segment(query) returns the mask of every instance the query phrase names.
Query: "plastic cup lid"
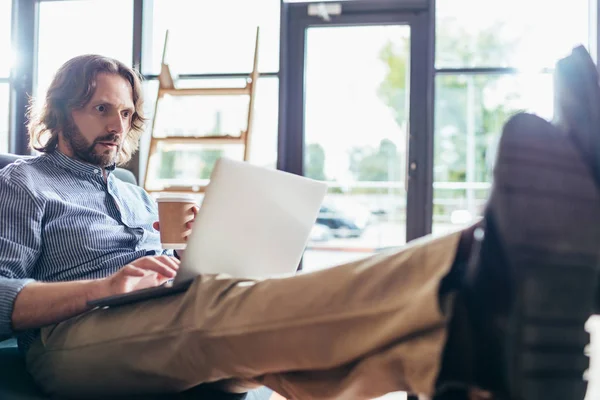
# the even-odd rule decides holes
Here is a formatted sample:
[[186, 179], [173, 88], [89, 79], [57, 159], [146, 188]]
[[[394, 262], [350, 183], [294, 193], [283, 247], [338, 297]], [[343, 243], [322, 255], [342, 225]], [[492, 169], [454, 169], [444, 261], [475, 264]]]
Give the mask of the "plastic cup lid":
[[193, 196], [189, 195], [161, 195], [155, 200], [158, 202], [196, 202], [196, 200]]

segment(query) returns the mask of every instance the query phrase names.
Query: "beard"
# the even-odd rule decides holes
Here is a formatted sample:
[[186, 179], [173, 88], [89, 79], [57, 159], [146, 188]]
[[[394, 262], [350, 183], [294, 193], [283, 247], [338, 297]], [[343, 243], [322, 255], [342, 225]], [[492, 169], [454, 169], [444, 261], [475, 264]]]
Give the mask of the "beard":
[[[69, 144], [73, 152], [75, 158], [99, 167], [104, 168], [114, 165], [123, 145], [119, 142], [119, 137], [115, 134], [110, 134], [97, 138], [91, 143], [86, 139], [75, 124], [71, 124], [62, 134]], [[116, 143], [116, 152], [114, 147], [102, 150], [95, 150], [100, 142], [109, 143]]]

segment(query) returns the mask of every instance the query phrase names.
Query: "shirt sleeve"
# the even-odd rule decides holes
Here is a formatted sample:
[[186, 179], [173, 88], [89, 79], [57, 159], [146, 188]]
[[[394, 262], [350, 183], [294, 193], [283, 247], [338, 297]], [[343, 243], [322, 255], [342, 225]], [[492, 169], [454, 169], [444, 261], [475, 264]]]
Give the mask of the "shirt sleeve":
[[30, 277], [41, 250], [41, 243], [42, 209], [25, 187], [0, 177], [0, 313], [0, 335], [10, 335], [14, 333], [12, 327], [12, 315], [15, 299], [21, 290], [28, 284], [33, 281]]

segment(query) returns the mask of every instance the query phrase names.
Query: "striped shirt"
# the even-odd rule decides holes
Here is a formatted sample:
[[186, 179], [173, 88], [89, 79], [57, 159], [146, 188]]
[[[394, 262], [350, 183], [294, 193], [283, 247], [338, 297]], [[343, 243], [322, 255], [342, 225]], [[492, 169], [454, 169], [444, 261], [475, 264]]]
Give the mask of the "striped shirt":
[[[106, 183], [100, 168], [76, 160], [57, 151], [37, 157], [20, 160], [0, 170], [0, 335], [13, 335], [11, 320], [14, 302], [17, 295], [28, 283], [35, 281], [53, 282], [103, 278], [109, 276], [125, 265], [143, 256], [162, 253], [158, 232], [151, 226], [157, 219], [157, 208], [152, 198], [141, 187], [121, 181], [112, 174], [114, 167], [107, 168], [108, 177]], [[21, 350], [26, 351], [37, 334], [37, 329], [19, 333], [18, 340]]]

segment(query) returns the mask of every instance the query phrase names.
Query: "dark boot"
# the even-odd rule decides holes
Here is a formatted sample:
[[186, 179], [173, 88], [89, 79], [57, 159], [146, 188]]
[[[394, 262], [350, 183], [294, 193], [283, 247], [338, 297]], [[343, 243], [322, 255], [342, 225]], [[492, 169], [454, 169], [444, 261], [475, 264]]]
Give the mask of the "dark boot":
[[583, 349], [590, 339], [583, 326], [594, 310], [599, 277], [600, 247], [600, 196], [593, 175], [565, 134], [545, 121], [531, 115], [522, 114], [513, 118], [506, 125], [500, 145], [492, 192], [485, 216], [485, 226], [478, 251], [474, 251], [467, 277], [466, 300], [474, 332], [476, 385], [494, 391], [502, 398], [517, 400], [584, 399], [586, 388], [583, 375], [589, 364]]
[[555, 84], [555, 123], [568, 134], [594, 175], [597, 181], [600, 182], [600, 91], [598, 71], [591, 57], [584, 47], [580, 46], [575, 48], [570, 56], [560, 60], [557, 64], [554, 76]]
[[[587, 386], [583, 378], [589, 362], [583, 351], [590, 338], [584, 328], [585, 322], [596, 309], [600, 271], [600, 193], [597, 183], [600, 179], [600, 146], [598, 109], [600, 105], [600, 90], [595, 68], [590, 69], [580, 48], [565, 62], [559, 63], [556, 80], [561, 82], [562, 97], [557, 98], [560, 119], [558, 127], [531, 114], [518, 114], [505, 124], [499, 146], [491, 195], [487, 205], [482, 229], [476, 232], [475, 240], [460, 296], [463, 300], [464, 310], [457, 309], [455, 319], [464, 321], [457, 327], [453, 320], [440, 376], [439, 387], [447, 389], [452, 381], [493, 391], [495, 399], [526, 400], [584, 400]], [[446, 357], [451, 353], [464, 355], [466, 366], [459, 363], [456, 356]], [[577, 80], [571, 76], [579, 72]], [[461, 328], [467, 333], [457, 334]]]

